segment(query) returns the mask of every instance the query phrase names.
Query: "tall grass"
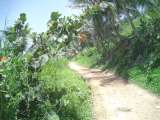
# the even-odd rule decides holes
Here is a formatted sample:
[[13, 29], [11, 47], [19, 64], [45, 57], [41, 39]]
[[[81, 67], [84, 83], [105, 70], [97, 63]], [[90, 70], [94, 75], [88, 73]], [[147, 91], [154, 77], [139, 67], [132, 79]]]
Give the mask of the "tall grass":
[[90, 96], [90, 91], [87, 87], [85, 83], [81, 77], [76, 74], [67, 67], [67, 60], [63, 59], [59, 60], [57, 60], [49, 61], [42, 69], [42, 70], [39, 75], [39, 79], [44, 82], [44, 91], [47, 92], [48, 92], [50, 101], [54, 106], [53, 105], [54, 110], [61, 120], [89, 120], [91, 119], [91, 115]]

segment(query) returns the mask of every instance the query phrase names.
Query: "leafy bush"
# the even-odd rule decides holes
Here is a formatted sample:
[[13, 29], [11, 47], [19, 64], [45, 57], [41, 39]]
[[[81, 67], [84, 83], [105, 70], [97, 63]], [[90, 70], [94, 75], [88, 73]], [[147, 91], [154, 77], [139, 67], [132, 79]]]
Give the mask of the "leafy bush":
[[[130, 36], [132, 34], [133, 30], [129, 23], [125, 21], [124, 21], [120, 27], [121, 31], [120, 29], [120, 34], [124, 36]], [[133, 20], [133, 22], [136, 28], [138, 28], [140, 25], [140, 18], [137, 18]]]
[[0, 105], [3, 108], [0, 113], [0, 118], [4, 120], [36, 120], [40, 120], [43, 118], [47, 120], [46, 114], [47, 116], [51, 110], [51, 105], [47, 98], [46, 98], [44, 93], [42, 93], [43, 89], [40, 82], [38, 80], [36, 76], [38, 71], [34, 71], [30, 69], [30, 66], [24, 56], [20, 57], [14, 57], [4, 64], [2, 73], [5, 77], [0, 81], [1, 89], [0, 94], [1, 98], [1, 102]]
[[67, 66], [67, 60], [56, 60], [50, 61], [45, 65], [41, 68], [35, 71], [28, 63], [27, 59], [23, 56], [24, 57], [15, 57], [11, 59], [3, 65], [3, 69], [0, 73], [4, 75], [0, 82], [0, 94], [1, 100], [0, 104], [1, 108], [0, 114], [0, 118], [4, 120], [53, 120], [51, 119], [58, 120], [60, 119], [65, 120], [90, 120], [91, 116], [90, 107], [90, 92], [89, 90], [81, 78], [73, 73]]

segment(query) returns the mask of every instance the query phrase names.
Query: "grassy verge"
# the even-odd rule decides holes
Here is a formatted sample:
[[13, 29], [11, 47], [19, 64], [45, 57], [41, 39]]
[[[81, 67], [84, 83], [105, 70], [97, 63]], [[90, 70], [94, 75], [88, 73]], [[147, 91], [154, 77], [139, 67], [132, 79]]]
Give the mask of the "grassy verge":
[[57, 60], [49, 61], [42, 69], [42, 70], [39, 75], [40, 80], [42, 81], [44, 85], [43, 86], [45, 90], [44, 91], [48, 93], [50, 101], [53, 106], [53, 109], [60, 120], [89, 120], [91, 119], [91, 115], [90, 96], [90, 91], [86, 85], [84, 81], [80, 76], [76, 74], [67, 67], [67, 60], [61, 59], [62, 60]]
[[100, 56], [95, 48], [87, 48], [89, 49], [85, 49], [73, 59], [75, 61], [79, 63], [80, 64], [84, 65], [84, 66], [92, 68], [92, 67], [96, 67], [98, 61], [100, 60], [101, 56]]
[[150, 91], [158, 95], [160, 95], [160, 68], [156, 68], [152, 70], [151, 71], [150, 73], [146, 73], [141, 69], [137, 66], [132, 68], [131, 68], [128, 70], [129, 78], [130, 81], [137, 84], [142, 87], [149, 90]]

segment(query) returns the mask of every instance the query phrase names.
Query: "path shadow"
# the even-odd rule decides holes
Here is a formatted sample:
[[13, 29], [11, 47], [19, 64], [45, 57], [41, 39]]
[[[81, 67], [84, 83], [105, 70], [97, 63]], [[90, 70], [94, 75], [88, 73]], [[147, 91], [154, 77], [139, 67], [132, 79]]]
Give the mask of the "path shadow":
[[[114, 84], [117, 82], [115, 81], [120, 82], [125, 85], [128, 84], [128, 81], [123, 79], [123, 78], [120, 77], [114, 74], [109, 75], [105, 74], [107, 75], [100, 74], [98, 73], [102, 73], [100, 72], [96, 73], [98, 72], [94, 73], [95, 74], [99, 74], [100, 75], [90, 76], [85, 78], [89, 81], [95, 80], [96, 81], [100, 81], [100, 86], [104, 87], [108, 85]], [[88, 74], [90, 73], [89, 71]]]
[[105, 78], [100, 81], [100, 86], [104, 87], [108, 85], [115, 84], [116, 84], [116, 82], [120, 83], [124, 85], [127, 85], [128, 84], [128, 80], [126, 80], [118, 76], [112, 75], [108, 76], [105, 77]]

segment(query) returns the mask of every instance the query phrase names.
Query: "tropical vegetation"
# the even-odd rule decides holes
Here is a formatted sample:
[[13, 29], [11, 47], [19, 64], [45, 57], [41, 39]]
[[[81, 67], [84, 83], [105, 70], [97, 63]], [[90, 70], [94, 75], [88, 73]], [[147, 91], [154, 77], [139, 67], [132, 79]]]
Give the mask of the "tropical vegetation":
[[77, 16], [63, 16], [57, 11], [52, 12], [47, 24], [48, 28], [46, 32], [40, 33], [32, 32], [32, 30], [27, 22], [27, 16], [25, 13], [21, 13], [15, 24], [2, 31], [5, 37], [3, 42], [4, 46], [0, 48], [0, 109], [0, 119], [5, 120], [91, 120], [92, 116], [91, 111], [90, 91], [82, 78], [69, 69], [67, 65], [69, 60], [74, 60], [89, 67], [101, 66], [102, 69], [109, 69], [113, 70], [118, 74], [127, 80], [135, 83], [155, 93], [160, 94], [160, 11], [160, 4], [159, 0], [79, 0], [71, 0], [73, 5], [81, 7], [84, 9], [81, 15]]

